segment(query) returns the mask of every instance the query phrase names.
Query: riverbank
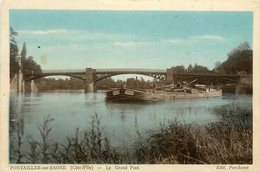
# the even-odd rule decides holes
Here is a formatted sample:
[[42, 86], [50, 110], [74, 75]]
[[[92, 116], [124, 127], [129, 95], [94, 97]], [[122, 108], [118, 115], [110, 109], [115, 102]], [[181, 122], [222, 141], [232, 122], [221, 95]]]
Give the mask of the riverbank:
[[241, 85], [231, 84], [228, 84], [221, 86], [223, 93], [228, 93], [243, 94], [253, 94], [253, 89], [252, 85]]
[[[131, 147], [114, 148], [110, 143], [110, 139], [104, 136], [104, 128], [101, 124], [101, 118], [96, 114], [92, 119], [91, 126], [85, 130], [76, 129], [74, 136], [66, 136], [66, 143], [52, 142], [49, 137], [52, 130], [50, 124], [54, 120], [50, 117], [46, 117], [44, 121], [38, 126], [41, 140], [25, 140], [26, 133], [23, 133], [22, 125], [23, 121], [18, 121], [16, 127], [16, 135], [12, 135], [10, 139], [11, 143], [10, 150], [10, 163], [29, 163], [36, 164], [57, 163], [68, 164], [79, 163], [118, 164], [203, 164], [252, 164], [252, 112], [241, 109], [233, 104], [223, 109], [217, 109], [216, 113], [218, 117], [217, 121], [208, 123], [202, 127], [194, 124], [185, 124], [181, 123], [177, 120], [169, 120], [167, 124], [161, 124], [159, 129], [152, 130], [148, 130], [142, 133], [137, 130], [137, 138], [135, 138], [134, 143]], [[26, 151], [22, 151], [21, 147], [25, 146], [24, 143], [29, 145]], [[19, 140], [16, 142], [12, 139]]]

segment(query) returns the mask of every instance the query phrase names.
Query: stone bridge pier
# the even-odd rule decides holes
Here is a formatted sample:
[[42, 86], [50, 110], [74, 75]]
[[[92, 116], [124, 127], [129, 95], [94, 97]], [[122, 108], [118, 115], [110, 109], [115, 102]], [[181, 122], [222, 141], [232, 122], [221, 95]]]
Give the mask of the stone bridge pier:
[[171, 69], [167, 69], [166, 74], [166, 78], [165, 81], [166, 79], [166, 84], [173, 84], [174, 83], [173, 74], [173, 69], [169, 68]]
[[24, 75], [22, 73], [18, 73], [17, 75], [16, 73], [10, 84], [10, 91], [13, 92], [34, 92], [38, 91], [38, 89], [34, 81], [35, 80], [28, 80], [28, 81], [24, 79]]
[[91, 68], [86, 68], [86, 72], [85, 87], [85, 92], [96, 92], [97, 90], [95, 79], [96, 75], [96, 70]]

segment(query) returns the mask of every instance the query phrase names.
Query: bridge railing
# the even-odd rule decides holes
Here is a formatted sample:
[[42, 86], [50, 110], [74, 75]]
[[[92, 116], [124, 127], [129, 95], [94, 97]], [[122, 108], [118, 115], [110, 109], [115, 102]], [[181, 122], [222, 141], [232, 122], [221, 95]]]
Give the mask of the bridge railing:
[[166, 73], [166, 70], [160, 69], [148, 69], [132, 68], [111, 68], [109, 69], [96, 69], [96, 72], [99, 73], [107, 73], [105, 72], [109, 73], [112, 72], [110, 73], [116, 72], [120, 73], [121, 72], [132, 72], [147, 73]]
[[42, 70], [42, 72], [43, 74], [48, 73], [83, 73], [86, 71], [83, 69], [84, 70], [80, 69], [70, 69], [66, 70]]
[[[113, 68], [115, 69], [109, 68], [111, 69], [96, 69], [96, 72], [99, 73], [118, 73], [122, 72], [125, 73], [123, 72], [129, 73], [133, 72], [142, 73], [166, 73], [166, 70], [160, 69], [148, 69], [132, 68]], [[84, 73], [85, 71], [85, 69], [69, 69], [67, 70], [44, 70], [43, 69], [42, 74], [51, 73], [58, 73], [56, 74], [61, 73]]]

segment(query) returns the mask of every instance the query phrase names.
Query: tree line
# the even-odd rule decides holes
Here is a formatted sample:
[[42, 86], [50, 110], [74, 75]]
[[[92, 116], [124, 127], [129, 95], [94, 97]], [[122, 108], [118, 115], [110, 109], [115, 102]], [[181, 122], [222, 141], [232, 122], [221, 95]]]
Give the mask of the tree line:
[[239, 44], [239, 46], [235, 48], [227, 54], [228, 57], [226, 61], [222, 62], [216, 62], [213, 70], [210, 70], [206, 67], [201, 65], [195, 64], [194, 67], [191, 63], [186, 69], [184, 65], [173, 66], [172, 68], [174, 73], [185, 73], [206, 74], [211, 73], [226, 74], [230, 74], [230, 75], [242, 73], [251, 75], [252, 73], [252, 65], [253, 51], [250, 47], [249, 43], [248, 42], [244, 42]]
[[[127, 88], [133, 88], [146, 89], [151, 88], [155, 85], [152, 84], [155, 82], [151, 81], [145, 81], [144, 78], [127, 78], [127, 80], [126, 81], [120, 80], [115, 80], [110, 77], [105, 79], [104, 79], [96, 83], [98, 89], [103, 89], [118, 88], [122, 87], [126, 85], [129, 87]], [[39, 82], [38, 87], [40, 90], [44, 90], [63, 89], [83, 89], [85, 88], [85, 84], [84, 81], [76, 78], [71, 77], [71, 78], [62, 79], [48, 78], [42, 78]]]
[[16, 73], [19, 73], [20, 69], [22, 73], [41, 73], [42, 71], [41, 66], [35, 62], [32, 56], [27, 57], [27, 53], [26, 44], [24, 41], [23, 46], [21, 53], [19, 53], [19, 49], [16, 41], [15, 38], [18, 34], [11, 26], [10, 28], [10, 79], [12, 79]]

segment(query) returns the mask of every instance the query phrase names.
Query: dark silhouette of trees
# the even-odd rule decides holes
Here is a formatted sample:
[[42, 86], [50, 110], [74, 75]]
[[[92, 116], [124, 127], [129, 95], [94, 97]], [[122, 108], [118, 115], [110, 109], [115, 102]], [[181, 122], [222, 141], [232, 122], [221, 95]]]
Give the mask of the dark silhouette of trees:
[[42, 71], [41, 66], [35, 62], [32, 56], [29, 56], [27, 59], [27, 53], [26, 44], [25, 41], [23, 44], [23, 48], [21, 52], [21, 65], [22, 73], [41, 73]]
[[192, 68], [194, 67], [190, 64], [187, 69], [187, 72], [190, 73], [192, 72], [194, 68]]
[[198, 74], [209, 73], [211, 72], [207, 67], [199, 65], [196, 63], [194, 66], [194, 67], [190, 64], [187, 69], [182, 65], [177, 66], [173, 67], [175, 66], [172, 67], [174, 73], [194, 73]]
[[244, 42], [239, 45], [239, 46], [228, 53], [228, 59], [219, 66], [218, 66], [217, 70], [220, 71], [222, 71], [222, 73], [231, 74], [236, 74], [239, 72], [243, 71], [247, 73], [248, 74], [252, 74], [252, 65], [253, 49], [252, 51], [248, 42]]
[[207, 67], [199, 65], [197, 63], [194, 65], [194, 69], [193, 69], [192, 73], [201, 74], [209, 73], [209, 69]]
[[186, 71], [185, 67], [183, 65], [179, 65], [179, 66], [172, 67], [174, 73], [185, 73]]
[[29, 56], [24, 63], [24, 67], [23, 65], [24, 71], [26, 73], [41, 73], [42, 71], [41, 66], [34, 61], [32, 56]]
[[18, 73], [20, 68], [18, 56], [18, 51], [19, 51], [16, 40], [15, 41], [15, 36], [17, 36], [17, 32], [14, 31], [12, 27], [10, 27], [10, 78], [11, 78], [16, 74], [14, 73]]
[[[15, 38], [18, 34], [18, 33], [14, 31], [12, 27], [10, 27], [10, 79], [12, 79], [16, 73], [18, 73], [21, 68], [21, 70], [22, 73], [30, 73], [34, 72], [35, 73], [41, 73], [42, 71], [41, 66], [34, 61], [32, 56], [31, 56], [27, 58], [27, 54], [26, 43], [24, 42], [22, 50], [20, 56], [19, 55], [19, 50]], [[21, 64], [19, 61], [21, 60]], [[21, 59], [19, 59], [20, 57]]]

